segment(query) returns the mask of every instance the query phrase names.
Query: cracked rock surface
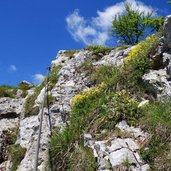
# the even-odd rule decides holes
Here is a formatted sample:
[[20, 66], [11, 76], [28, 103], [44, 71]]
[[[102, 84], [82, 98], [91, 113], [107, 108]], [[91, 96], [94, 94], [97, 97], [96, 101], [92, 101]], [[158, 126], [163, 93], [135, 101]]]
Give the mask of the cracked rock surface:
[[145, 133], [139, 128], [130, 127], [126, 122], [127, 121], [122, 121], [115, 126], [120, 129], [121, 132], [125, 134], [125, 133], [129, 134], [130, 138], [118, 138], [114, 136], [102, 141], [98, 141], [94, 140], [90, 134], [85, 134], [84, 139], [85, 143], [84, 144], [93, 149], [94, 155], [97, 159], [99, 164], [98, 171], [103, 171], [107, 169], [110, 170], [116, 169], [119, 166], [124, 165], [124, 163], [129, 162], [130, 166], [131, 169], [134, 170], [139, 171], [144, 170], [142, 171], [147, 171], [149, 170], [149, 166], [143, 162], [140, 155], [139, 156], [139, 151], [145, 140], [150, 136], [146, 133]]

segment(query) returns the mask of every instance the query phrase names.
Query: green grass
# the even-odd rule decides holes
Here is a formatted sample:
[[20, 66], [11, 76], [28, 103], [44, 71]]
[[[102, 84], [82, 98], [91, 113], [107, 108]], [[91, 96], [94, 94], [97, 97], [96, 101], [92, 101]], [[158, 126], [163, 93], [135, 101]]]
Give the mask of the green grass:
[[17, 144], [12, 144], [14, 145], [10, 145], [9, 148], [9, 155], [12, 162], [12, 166], [10, 171], [16, 171], [18, 166], [23, 158], [24, 158], [26, 150], [26, 149], [21, 147], [21, 146]]
[[84, 49], [93, 51], [93, 55], [98, 55], [100, 53], [104, 54], [110, 52], [113, 48], [102, 46], [96, 46], [90, 45], [88, 46]]
[[[37, 97], [40, 93], [40, 92], [45, 85], [47, 81], [47, 78], [45, 78], [43, 82], [42, 81], [41, 85], [37, 86], [35, 89], [35, 90], [34, 94], [33, 94], [27, 98], [26, 102], [25, 103], [25, 107], [24, 105], [25, 109], [24, 116], [27, 117], [34, 115], [37, 115], [39, 112], [39, 108], [38, 106], [34, 107], [33, 107], [35, 103], [35, 101], [37, 98]], [[48, 83], [48, 89], [51, 90], [53, 89], [59, 78], [58, 73], [62, 67], [60, 64], [59, 66], [52, 68], [52, 71], [50, 73]], [[51, 105], [54, 101], [54, 98], [50, 95], [48, 96], [49, 100], [49, 104]], [[47, 102], [45, 102], [45, 107], [47, 106]]]
[[27, 89], [28, 90], [31, 88], [33, 88], [33, 86], [27, 85], [20, 83], [20, 84], [14, 87], [15, 86], [10, 86], [6, 85], [0, 86], [0, 97], [6, 97], [15, 98], [17, 90], [20, 90], [18, 89], [22, 90], [21, 98], [22, 96], [23, 98], [26, 97], [27, 93]]
[[[49, 81], [49, 89], [52, 90], [57, 82], [59, 78], [59, 76], [57, 75], [60, 70], [62, 67], [60, 64], [59, 66], [57, 66], [51, 69], [53, 70], [50, 72], [48, 83]], [[44, 82], [44, 84], [47, 80], [47, 77]]]
[[[16, 171], [19, 164], [24, 157], [26, 151], [27, 150], [23, 148], [19, 145], [15, 145], [15, 143], [17, 139], [18, 129], [19, 131], [18, 127], [12, 130], [7, 131], [3, 131], [3, 137], [5, 137], [4, 142], [5, 140], [5, 146], [3, 147], [4, 149], [7, 148], [4, 152], [8, 154], [9, 160], [12, 161], [12, 169], [11, 167], [10, 171]], [[3, 155], [5, 155], [4, 153]]]
[[14, 98], [15, 96], [14, 92], [13, 91], [13, 87], [4, 85], [5, 86], [0, 86], [0, 97], [7, 97]]
[[94, 60], [99, 60], [102, 56], [100, 55], [104, 55], [110, 52], [113, 48], [102, 46], [96, 46], [90, 45], [88, 46], [84, 49], [92, 51], [93, 59]]
[[150, 164], [152, 170], [171, 170], [171, 158], [170, 154], [171, 132], [171, 101], [166, 101], [164, 102], [157, 102], [148, 106], [145, 110], [144, 113], [145, 115], [141, 122], [141, 124], [145, 131], [149, 132], [152, 136], [150, 140], [145, 146], [149, 148], [147, 150], [143, 149], [141, 150], [141, 154], [143, 158], [146, 162]]
[[97, 169], [98, 165], [98, 164], [95, 159], [93, 155], [93, 153], [91, 149], [89, 147], [77, 146], [76, 150], [75, 150], [70, 159], [70, 163], [68, 171], [95, 171]]
[[[55, 131], [51, 140], [49, 152], [51, 160], [51, 164], [55, 170], [75, 170], [82, 169], [85, 165], [84, 161], [88, 158], [87, 156], [92, 157], [92, 151], [87, 155], [83, 145], [83, 134], [89, 132], [90, 132], [94, 138], [99, 138], [99, 134], [105, 129], [107, 137], [110, 133], [115, 131], [115, 125], [121, 120], [126, 120], [129, 125], [138, 125], [143, 118], [145, 118], [146, 123], [148, 126], [152, 125], [152, 122], [148, 123], [147, 122], [150, 117], [147, 117], [148, 112], [138, 108], [138, 102], [136, 99], [143, 96], [146, 89], [142, 83], [141, 77], [152, 67], [150, 59], [150, 53], [151, 55], [158, 44], [158, 42], [151, 42], [147, 41], [142, 45], [148, 49], [141, 49], [136, 51], [137, 58], [131, 55], [131, 60], [127, 61], [124, 66], [119, 67], [111, 66], [102, 66], [94, 67], [92, 63], [94, 59], [85, 62], [82, 66], [83, 69], [91, 79], [91, 81], [97, 85], [101, 84], [102, 82], [106, 84], [105, 90], [92, 97], [84, 95], [84, 99], [79, 101], [81, 95], [81, 92], [77, 102], [71, 107], [70, 122], [64, 129], [63, 132]], [[143, 159], [147, 162], [154, 162], [153, 159], [156, 158], [157, 152], [161, 146], [160, 138], [156, 140], [152, 138], [151, 142], [155, 148], [149, 148], [153, 151], [150, 155], [142, 150]], [[92, 50], [94, 55], [104, 54], [109, 52], [110, 49], [99, 46], [89, 46], [86, 50]], [[89, 170], [97, 170], [97, 164], [93, 158]], [[151, 132], [151, 127], [146, 127]], [[153, 125], [156, 126], [159, 120]], [[158, 134], [154, 134], [156, 139], [157, 135]], [[166, 151], [164, 150], [163, 156]], [[128, 165], [127, 161], [125, 164]], [[148, 156], [150, 156], [148, 161]]]
[[[49, 103], [49, 106], [53, 105], [54, 101], [55, 101], [55, 97], [54, 97], [50, 94], [48, 94], [48, 96], [45, 100], [45, 102], [44, 107], [48, 107], [48, 105]], [[47, 100], [47, 98], [48, 98], [48, 99]], [[48, 103], [47, 102], [48, 100]]]
[[[76, 103], [73, 107], [71, 113], [70, 124], [66, 126], [63, 132], [57, 132], [53, 134], [50, 145], [50, 152], [52, 166], [58, 170], [62, 169], [67, 170], [72, 170], [72, 167], [76, 164], [72, 157], [78, 152], [78, 149], [83, 149], [83, 134], [86, 132], [91, 132], [94, 137], [103, 130], [107, 130], [109, 132], [115, 129], [115, 126], [119, 120], [124, 119], [128, 120], [129, 123], [138, 122], [138, 118], [142, 116], [141, 115], [137, 107], [137, 103], [132, 101], [128, 94], [122, 95], [122, 96], [116, 93], [108, 92], [103, 92], [97, 95], [93, 98], [88, 98], [83, 101]], [[95, 160], [92, 160], [92, 167], [88, 170], [94, 170], [97, 166]], [[114, 108], [119, 99], [122, 104], [121, 108], [114, 109]], [[85, 161], [84, 157], [77, 157], [77, 161], [79, 161], [80, 165]], [[84, 154], [84, 150], [80, 150], [81, 154], [75, 156], [88, 156]], [[88, 155], [92, 156], [92, 152], [91, 154]], [[91, 157], [86, 157], [89, 158]], [[84, 166], [84, 165], [79, 168]]]
[[102, 82], [106, 83], [109, 87], [114, 87], [119, 81], [122, 75], [122, 71], [118, 68], [112, 65], [102, 65], [102, 66], [95, 68], [91, 73], [91, 77], [90, 75], [91, 80], [97, 84], [101, 83]]
[[71, 58], [74, 57], [74, 54], [79, 52], [79, 50], [66, 50], [64, 53], [64, 55]]
[[27, 117], [31, 116], [36, 115], [39, 113], [39, 108], [38, 106], [34, 107], [35, 101], [36, 100], [38, 95], [39, 95], [41, 90], [42, 90], [43, 86], [43, 84], [40, 85], [35, 88], [35, 89], [34, 93], [28, 97], [24, 105], [24, 116]]

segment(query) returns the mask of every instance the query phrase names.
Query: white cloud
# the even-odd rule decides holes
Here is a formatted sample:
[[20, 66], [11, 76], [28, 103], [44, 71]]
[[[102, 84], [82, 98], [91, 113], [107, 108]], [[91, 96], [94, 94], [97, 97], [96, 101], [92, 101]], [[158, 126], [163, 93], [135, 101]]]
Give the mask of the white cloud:
[[44, 80], [45, 76], [41, 74], [37, 74], [33, 75], [33, 80], [34, 84], [39, 84]]
[[124, 2], [127, 2], [131, 4], [134, 9], [139, 9], [139, 11], [143, 12], [146, 14], [152, 12], [155, 17], [157, 11], [150, 6], [145, 5], [143, 2], [134, 0], [127, 0], [116, 4], [112, 6], [107, 7], [104, 11], [97, 11], [97, 16], [90, 19], [86, 19], [82, 16], [79, 14], [79, 10], [78, 9], [73, 12], [73, 13], [66, 17], [66, 19], [68, 30], [74, 39], [78, 42], [82, 42], [87, 45], [90, 44], [101, 45], [105, 45], [110, 39], [110, 35], [109, 35], [112, 24], [112, 22], [115, 16], [120, 13], [124, 13]]
[[10, 65], [9, 69], [11, 72], [15, 72], [17, 69], [15, 65]]

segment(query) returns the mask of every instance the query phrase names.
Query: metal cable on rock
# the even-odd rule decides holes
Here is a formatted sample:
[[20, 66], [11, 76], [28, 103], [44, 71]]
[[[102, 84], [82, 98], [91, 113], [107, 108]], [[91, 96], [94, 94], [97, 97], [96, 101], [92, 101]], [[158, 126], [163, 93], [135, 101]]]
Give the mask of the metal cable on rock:
[[48, 92], [48, 85], [49, 79], [50, 67], [48, 67], [47, 78], [46, 84], [45, 87], [44, 95], [41, 107], [40, 120], [38, 135], [36, 150], [36, 154], [35, 158], [34, 169], [33, 171], [37, 171], [38, 163], [39, 151], [40, 145], [41, 133], [42, 129], [43, 117], [44, 111], [45, 101], [47, 97], [47, 101], [48, 115], [49, 120], [50, 132], [51, 135], [52, 131], [52, 127], [50, 115], [49, 105]]

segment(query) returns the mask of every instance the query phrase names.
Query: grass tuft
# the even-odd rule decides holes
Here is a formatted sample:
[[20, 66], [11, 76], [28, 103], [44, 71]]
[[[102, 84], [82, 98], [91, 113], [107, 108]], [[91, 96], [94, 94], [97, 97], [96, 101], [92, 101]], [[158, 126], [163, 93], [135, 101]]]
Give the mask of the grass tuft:
[[21, 147], [19, 144], [14, 144], [9, 146], [9, 151], [10, 159], [12, 162], [12, 164], [11, 171], [16, 171], [18, 166], [24, 157], [25, 155], [26, 149]]

